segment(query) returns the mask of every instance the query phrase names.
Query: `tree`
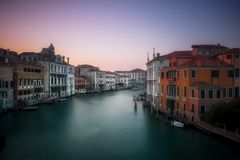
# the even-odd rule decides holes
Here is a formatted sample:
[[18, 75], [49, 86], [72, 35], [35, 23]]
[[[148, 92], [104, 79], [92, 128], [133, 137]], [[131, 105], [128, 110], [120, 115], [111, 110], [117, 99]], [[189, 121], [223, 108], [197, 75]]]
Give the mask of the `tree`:
[[235, 131], [236, 128], [240, 128], [240, 101], [232, 101], [234, 102], [226, 103], [219, 103], [212, 105], [207, 113], [206, 117], [206, 121], [211, 124], [219, 126], [220, 125], [227, 129], [229, 129]]

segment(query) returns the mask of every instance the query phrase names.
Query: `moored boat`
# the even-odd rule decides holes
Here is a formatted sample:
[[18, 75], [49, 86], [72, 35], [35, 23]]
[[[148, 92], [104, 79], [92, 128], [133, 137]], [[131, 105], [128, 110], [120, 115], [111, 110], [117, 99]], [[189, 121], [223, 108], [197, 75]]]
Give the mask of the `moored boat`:
[[172, 120], [171, 123], [171, 125], [176, 127], [183, 128], [184, 127], [184, 123], [174, 120]]

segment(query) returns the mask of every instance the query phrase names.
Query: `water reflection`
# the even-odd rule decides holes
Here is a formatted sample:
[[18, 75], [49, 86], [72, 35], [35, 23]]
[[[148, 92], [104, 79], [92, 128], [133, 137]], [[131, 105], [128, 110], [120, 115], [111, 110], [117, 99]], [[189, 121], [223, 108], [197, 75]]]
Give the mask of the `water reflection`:
[[135, 91], [119, 91], [117, 92], [109, 92], [101, 94], [91, 94], [73, 97], [64, 102], [60, 102], [53, 105], [43, 105], [39, 111], [33, 112], [20, 112], [9, 115], [0, 120], [2, 131], [6, 136], [6, 146], [0, 154], [0, 160], [11, 159], [32, 159], [36, 160], [41, 159], [133, 159], [186, 159], [186, 157], [190, 157], [194, 159], [233, 159], [238, 157], [239, 153], [231, 146], [200, 132], [188, 128], [184, 129], [172, 128], [165, 124], [165, 120], [162, 116], [157, 122], [143, 106], [140, 102], [134, 103], [131, 96], [139, 94]]

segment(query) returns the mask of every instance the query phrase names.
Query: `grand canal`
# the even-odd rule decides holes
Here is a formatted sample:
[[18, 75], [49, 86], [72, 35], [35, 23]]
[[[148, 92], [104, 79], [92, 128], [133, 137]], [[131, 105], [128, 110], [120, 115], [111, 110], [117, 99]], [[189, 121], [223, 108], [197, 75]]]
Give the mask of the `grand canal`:
[[14, 160], [18, 159], [31, 160], [55, 159], [59, 160], [64, 159], [68, 160], [73, 159], [123, 159], [139, 159], [160, 159], [164, 160], [183, 159], [205, 160], [208, 159], [238, 159], [240, 155], [238, 146], [224, 140], [213, 137], [206, 134], [190, 128], [180, 129], [171, 127], [165, 124], [166, 120], [163, 117], [158, 121], [151, 117], [149, 112], [143, 108], [139, 102], [136, 110], [134, 107], [132, 97], [137, 91], [126, 90], [122, 91], [110, 92], [71, 97], [66, 101], [57, 103], [50, 105], [41, 105], [39, 111], [27, 112], [19, 112], [7, 115], [0, 120], [0, 132], [6, 136], [6, 145], [4, 149], [0, 151], [0, 160]]

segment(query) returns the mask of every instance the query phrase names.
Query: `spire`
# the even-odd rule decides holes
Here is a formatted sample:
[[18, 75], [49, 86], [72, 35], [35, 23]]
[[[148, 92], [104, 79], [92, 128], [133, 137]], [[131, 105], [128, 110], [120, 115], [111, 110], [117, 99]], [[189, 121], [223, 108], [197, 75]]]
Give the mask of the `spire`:
[[148, 54], [147, 57], [147, 62], [149, 62], [149, 52], [146, 54]]

